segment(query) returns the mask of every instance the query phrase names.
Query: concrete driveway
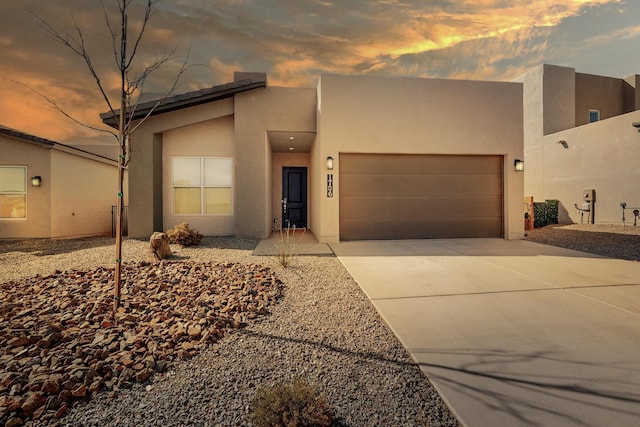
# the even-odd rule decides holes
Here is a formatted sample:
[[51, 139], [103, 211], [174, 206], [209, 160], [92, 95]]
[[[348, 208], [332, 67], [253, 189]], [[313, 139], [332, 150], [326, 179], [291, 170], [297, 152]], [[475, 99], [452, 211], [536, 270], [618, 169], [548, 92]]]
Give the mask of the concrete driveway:
[[457, 239], [451, 240], [368, 241], [331, 244], [333, 250], [464, 425], [472, 427], [490, 426], [640, 426], [640, 262], [624, 261], [523, 241], [508, 241], [500, 239]]

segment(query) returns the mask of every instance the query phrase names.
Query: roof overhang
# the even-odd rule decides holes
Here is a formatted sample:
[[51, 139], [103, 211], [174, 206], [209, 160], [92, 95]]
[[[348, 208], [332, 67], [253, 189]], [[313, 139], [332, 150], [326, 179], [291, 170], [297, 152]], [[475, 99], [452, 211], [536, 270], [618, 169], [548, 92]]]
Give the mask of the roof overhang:
[[[156, 115], [225, 99], [232, 97], [237, 94], [251, 90], [266, 87], [267, 79], [265, 73], [238, 73], [236, 74], [244, 78], [238, 79], [232, 82], [182, 94], [175, 95], [162, 100], [156, 100], [143, 103], [137, 106], [133, 114], [133, 120], [141, 119], [149, 115]], [[116, 110], [115, 115], [110, 112], [100, 114], [103, 123], [115, 128], [118, 128], [118, 119], [120, 110]]]

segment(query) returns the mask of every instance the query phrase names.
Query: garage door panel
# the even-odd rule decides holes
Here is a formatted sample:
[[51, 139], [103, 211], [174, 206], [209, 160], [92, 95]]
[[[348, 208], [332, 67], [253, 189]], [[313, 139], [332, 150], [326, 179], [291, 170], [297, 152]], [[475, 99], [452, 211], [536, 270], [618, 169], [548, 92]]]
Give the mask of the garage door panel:
[[397, 221], [391, 218], [362, 221], [354, 220], [347, 220], [343, 231], [341, 227], [341, 240], [363, 240], [362, 236], [367, 236], [367, 239], [383, 240], [394, 239], [439, 238], [477, 238], [494, 237], [501, 233], [501, 226], [497, 225], [495, 218], [477, 218], [471, 221], [467, 218], [451, 218], [443, 219], [439, 218], [416, 220], [410, 223]]
[[463, 196], [478, 194], [502, 195], [502, 177], [498, 175], [418, 175], [404, 176], [400, 175], [360, 174], [350, 174], [340, 181], [340, 188], [341, 194], [348, 197], [352, 196], [369, 195], [373, 196], [391, 194], [399, 196], [406, 195], [414, 195], [417, 189], [421, 189], [421, 194], [432, 195], [441, 195], [445, 194]]
[[503, 156], [341, 154], [339, 175], [340, 235], [342, 240], [426, 238], [486, 237], [501, 237], [503, 233]]
[[[475, 156], [441, 155], [437, 156], [415, 155], [353, 154], [346, 154], [349, 158], [349, 173], [404, 174], [410, 175], [423, 173], [448, 175], [454, 167], [459, 174], [482, 174], [489, 170], [498, 170], [502, 168], [502, 160], [500, 156]], [[398, 156], [406, 157], [400, 162], [396, 161]]]
[[500, 218], [502, 214], [501, 199], [498, 195], [491, 197], [468, 197], [461, 205], [460, 198], [449, 198], [441, 197], [437, 199], [429, 197], [408, 197], [404, 198], [386, 197], [353, 197], [343, 201], [344, 206], [340, 209], [348, 213], [347, 217], [356, 219], [367, 218], [399, 218], [424, 217], [435, 218], [451, 216], [456, 216], [468, 218], [477, 216]]

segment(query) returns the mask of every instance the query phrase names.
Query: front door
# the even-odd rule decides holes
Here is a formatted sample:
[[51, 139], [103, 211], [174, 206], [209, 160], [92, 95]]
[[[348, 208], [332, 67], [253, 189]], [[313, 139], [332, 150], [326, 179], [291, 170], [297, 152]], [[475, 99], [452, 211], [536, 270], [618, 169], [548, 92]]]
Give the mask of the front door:
[[307, 226], [307, 167], [283, 167], [282, 204], [282, 228], [290, 227], [303, 228]]

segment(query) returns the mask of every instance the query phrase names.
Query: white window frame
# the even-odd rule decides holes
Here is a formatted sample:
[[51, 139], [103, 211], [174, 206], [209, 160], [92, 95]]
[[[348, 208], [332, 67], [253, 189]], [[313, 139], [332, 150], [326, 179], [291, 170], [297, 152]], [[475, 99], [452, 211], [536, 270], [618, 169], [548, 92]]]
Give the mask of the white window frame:
[[[193, 217], [208, 216], [232, 216], [234, 212], [234, 170], [232, 157], [211, 157], [189, 156], [171, 156], [171, 206], [172, 214], [176, 216], [189, 216]], [[200, 181], [199, 185], [174, 185], [175, 172], [174, 159], [200, 159]], [[231, 197], [230, 212], [224, 213], [205, 213], [205, 188], [229, 188], [231, 192]], [[230, 168], [229, 185], [205, 185], [205, 160], [212, 159], [228, 160]], [[200, 213], [176, 213], [175, 198], [175, 188], [200, 188]]]
[[27, 166], [4, 165], [0, 165], [0, 168], [18, 168], [23, 169], [24, 173], [24, 191], [2, 191], [0, 188], [0, 195], [6, 195], [13, 196], [20, 195], [24, 196], [25, 213], [23, 217], [0, 217], [0, 221], [8, 220], [11, 221], [23, 221], [27, 219], [27, 211], [28, 213], [27, 204], [28, 200], [27, 193], [28, 189], [27, 172]]
[[[600, 121], [600, 110], [594, 109], [589, 109], [589, 123], [594, 123]], [[592, 121], [591, 118], [591, 114], [594, 113], [597, 115], [597, 116], [596, 120]]]

